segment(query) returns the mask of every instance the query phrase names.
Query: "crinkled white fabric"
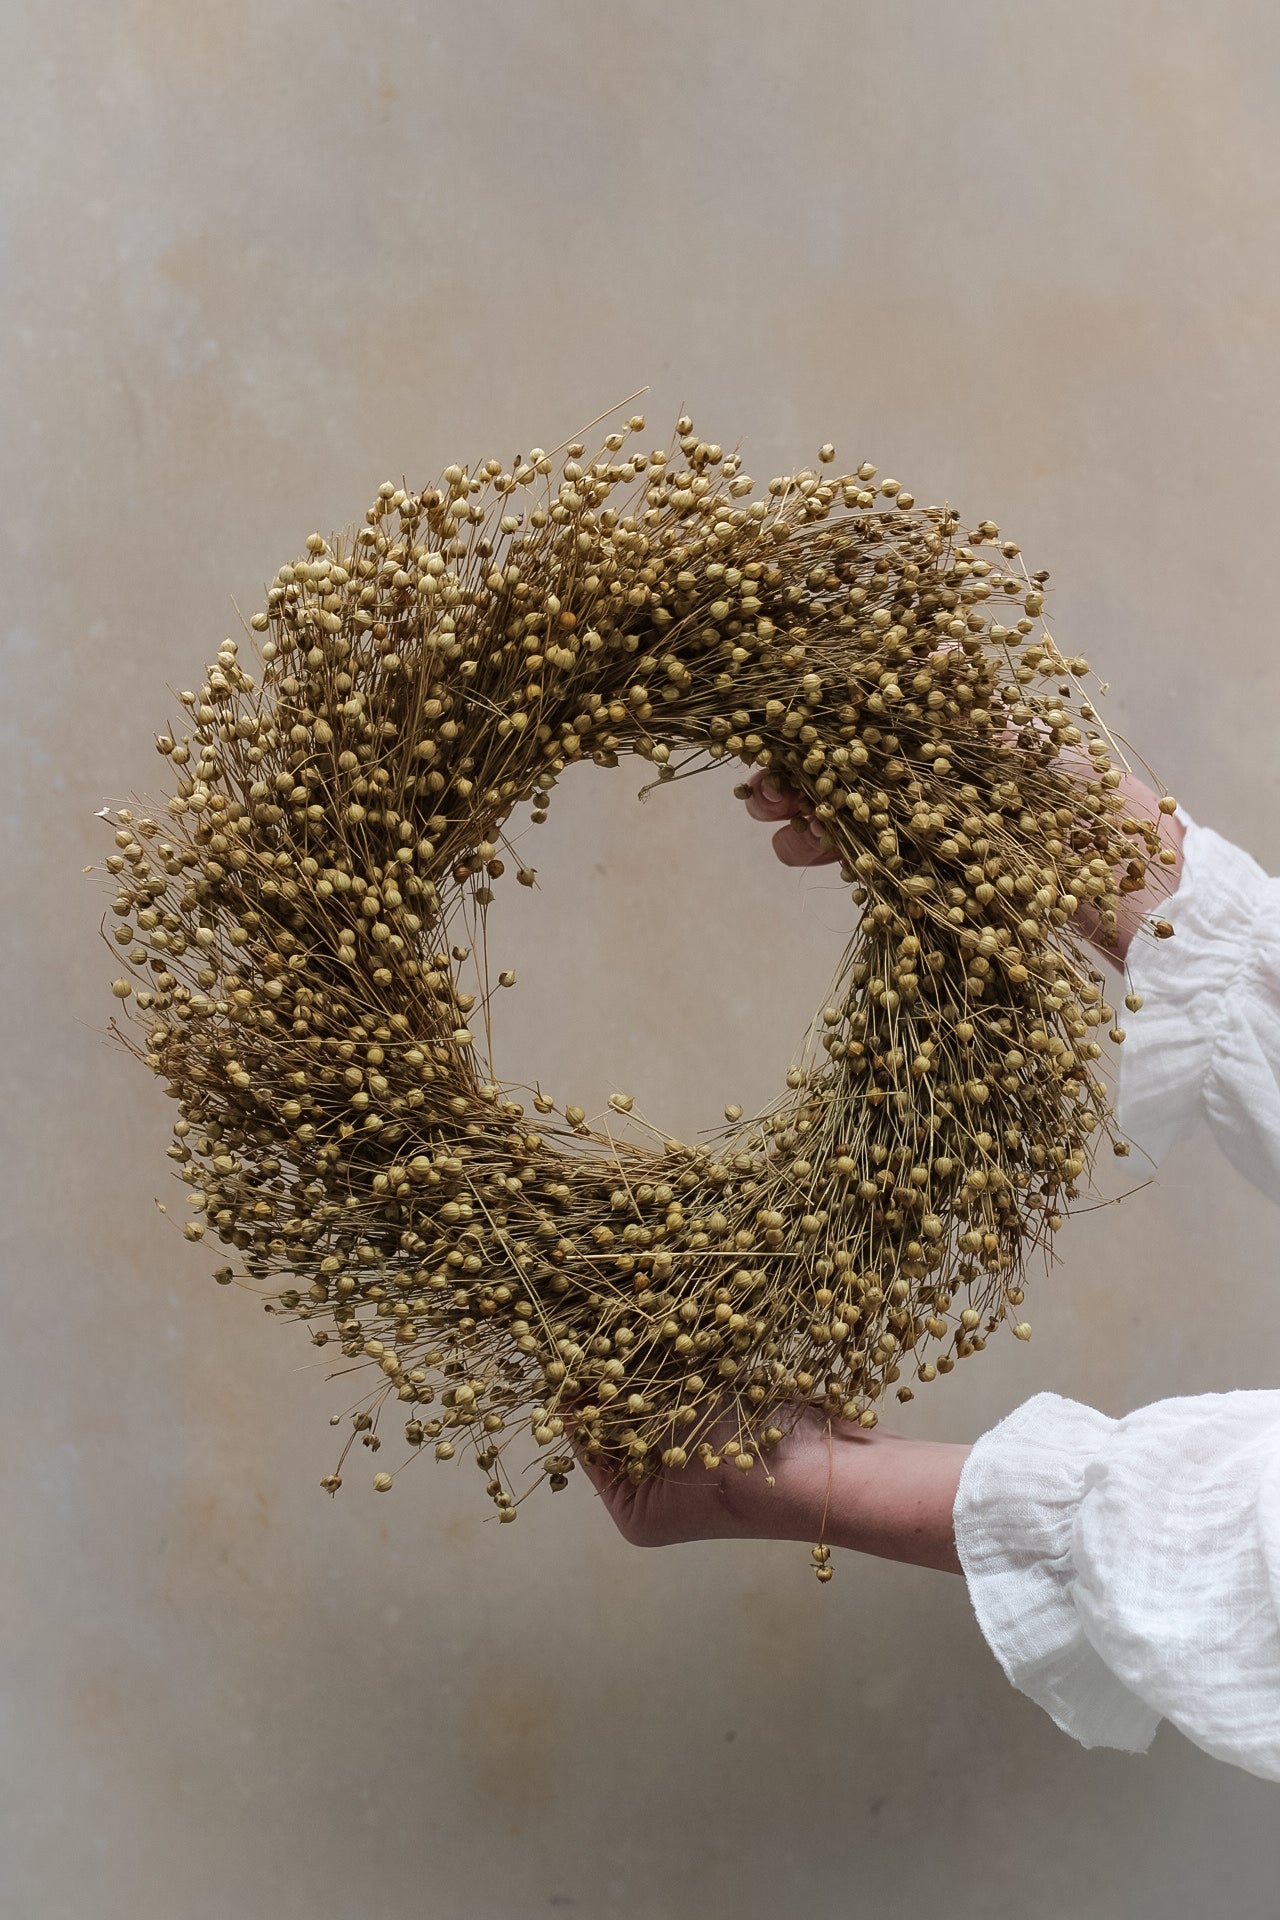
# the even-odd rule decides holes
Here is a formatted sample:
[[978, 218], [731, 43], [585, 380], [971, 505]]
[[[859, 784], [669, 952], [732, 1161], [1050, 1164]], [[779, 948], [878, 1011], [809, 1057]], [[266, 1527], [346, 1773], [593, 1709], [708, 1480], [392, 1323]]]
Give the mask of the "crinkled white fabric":
[[1129, 948], [1129, 973], [1135, 990], [1145, 996], [1142, 1010], [1125, 1018], [1128, 1038], [1122, 1054], [1119, 1117], [1130, 1137], [1156, 1162], [1202, 1117], [1209, 1124], [1223, 1153], [1253, 1184], [1280, 1201], [1280, 879], [1270, 878], [1249, 855], [1211, 830], [1187, 823], [1179, 885], [1164, 911], [1175, 928], [1175, 937], [1161, 942], [1141, 933]]
[[[965, 1464], [955, 1504], [956, 1543], [980, 1627], [1010, 1680], [1083, 1745], [1143, 1751], [1165, 1717], [1205, 1750], [1265, 1778], [1280, 1779], [1280, 1390], [1168, 1399], [1116, 1420], [1052, 1393], [1035, 1396], [977, 1442]], [[1130, 1020], [1119, 1115], [1128, 1133], [1156, 1159], [1202, 1116], [1233, 1165], [1280, 1202], [1280, 884], [1224, 838], [1187, 822], [1181, 884], [1164, 911], [1177, 930], [1167, 943], [1140, 937], [1130, 949], [1130, 976], [1147, 1003]]]

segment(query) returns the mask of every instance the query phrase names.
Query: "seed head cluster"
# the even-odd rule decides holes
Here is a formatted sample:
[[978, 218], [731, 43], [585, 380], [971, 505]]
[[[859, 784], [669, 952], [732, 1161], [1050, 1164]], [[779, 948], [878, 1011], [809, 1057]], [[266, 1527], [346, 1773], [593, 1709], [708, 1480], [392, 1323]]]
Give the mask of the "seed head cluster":
[[[475, 1457], [502, 1521], [541, 1477], [562, 1488], [578, 1447], [634, 1478], [696, 1460], [750, 1469], [808, 1404], [869, 1427], [890, 1388], [901, 1401], [1020, 1318], [1029, 1257], [1048, 1251], [1103, 1139], [1122, 1153], [1100, 1067], [1104, 1040], [1123, 1037], [1072, 919], [1085, 902], [1105, 928], [1160, 854], [1158, 824], [1128, 811], [1111, 742], [1084, 690], [1087, 662], [1062, 655], [1041, 620], [1044, 583], [991, 521], [967, 531], [949, 507], [925, 507], [870, 465], [826, 478], [833, 450], [756, 496], [739, 460], [680, 420], [672, 448], [642, 452], [638, 417], [588, 458], [584, 446], [458, 467], [421, 493], [384, 484], [355, 537], [308, 539], [305, 556], [280, 569], [250, 627], [262, 637], [256, 679], [229, 638], [158, 748], [174, 773], [166, 819], [119, 810], [113, 855], [122, 1033], [177, 1103], [170, 1154], [191, 1194], [187, 1238], [219, 1240], [231, 1258], [215, 1277], [251, 1286], [357, 1378], [347, 1441], [378, 1450], [397, 1404], [409, 1450]], [[625, 754], [650, 762], [658, 782], [722, 763], [768, 769], [798, 789], [833, 844], [860, 915], [829, 997], [771, 1107], [688, 1144], [646, 1127], [648, 1147], [493, 1073], [492, 1005], [514, 975], [489, 973], [489, 914], [497, 880], [536, 878], [509, 843], [514, 814], [545, 820], [559, 778], [579, 760], [613, 768]], [[517, 1484], [509, 1443], [527, 1432], [537, 1448]]]

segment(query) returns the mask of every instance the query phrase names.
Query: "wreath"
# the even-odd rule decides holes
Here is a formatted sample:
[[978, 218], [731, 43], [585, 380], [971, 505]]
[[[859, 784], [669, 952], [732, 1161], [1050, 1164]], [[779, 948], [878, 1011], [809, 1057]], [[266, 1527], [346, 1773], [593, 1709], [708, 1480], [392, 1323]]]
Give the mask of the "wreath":
[[[177, 1102], [171, 1154], [195, 1211], [184, 1232], [230, 1250], [215, 1278], [248, 1286], [361, 1375], [348, 1438], [377, 1449], [388, 1407], [403, 1406], [408, 1447], [476, 1454], [503, 1522], [520, 1502], [506, 1450], [529, 1432], [543, 1477], [562, 1488], [577, 1449], [635, 1478], [695, 1459], [750, 1468], [808, 1404], [869, 1427], [891, 1388], [904, 1401], [1007, 1323], [1024, 1339], [1025, 1276], [1085, 1187], [1101, 1141], [1125, 1154], [1100, 1068], [1105, 1041], [1124, 1038], [1073, 916], [1086, 904], [1104, 929], [1161, 852], [1157, 821], [1132, 816], [1117, 752], [1086, 691], [1087, 661], [1062, 654], [1042, 622], [1044, 581], [990, 520], [966, 531], [950, 506], [924, 506], [869, 464], [829, 477], [833, 448], [756, 496], [739, 460], [680, 420], [671, 450], [638, 451], [639, 416], [588, 459], [583, 445], [446, 471], [423, 492], [383, 484], [354, 537], [311, 537], [254, 614], [260, 678], [228, 638], [159, 748], [175, 775], [165, 817], [115, 815], [121, 1035]], [[644, 1140], [497, 1075], [491, 1048], [493, 1009], [514, 975], [488, 970], [495, 882], [536, 876], [512, 850], [513, 815], [544, 821], [558, 781], [580, 760], [611, 769], [626, 755], [648, 762], [658, 783], [722, 764], [765, 770], [794, 788], [829, 839], [860, 915], [830, 992], [771, 1106], [686, 1144], [644, 1121]]]

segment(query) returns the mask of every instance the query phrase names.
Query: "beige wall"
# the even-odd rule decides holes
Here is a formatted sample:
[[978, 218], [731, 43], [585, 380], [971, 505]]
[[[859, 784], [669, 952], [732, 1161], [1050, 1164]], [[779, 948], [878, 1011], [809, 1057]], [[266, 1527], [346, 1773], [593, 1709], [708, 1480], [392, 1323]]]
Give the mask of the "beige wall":
[[[1085, 1920], [1275, 1912], [1276, 1792], [1163, 1734], [1148, 1759], [1082, 1752], [1005, 1683], [973, 1625], [959, 1581], [847, 1559], [820, 1590], [800, 1548], [692, 1547], [646, 1556], [622, 1546], [580, 1482], [498, 1530], [468, 1469], [426, 1470], [381, 1501], [358, 1472], [332, 1505], [319, 1491], [339, 1400], [296, 1330], [276, 1330], [155, 1212], [168, 1187], [166, 1102], [104, 1039], [110, 959], [97, 942], [99, 808], [156, 778], [149, 734], [264, 580], [311, 530], [345, 523], [385, 476], [431, 477], [450, 459], [556, 441], [643, 382], [662, 439], [682, 402], [762, 478], [825, 440], [1001, 522], [1055, 578], [1057, 626], [1113, 679], [1113, 711], [1195, 813], [1280, 868], [1280, 663], [1271, 600], [1280, 478], [1280, 153], [1275, 106], [1280, 18], [1264, 0], [929, 4], [339, 4], [337, 0], [31, 0], [3, 8], [4, 594], [3, 1390], [0, 1394], [0, 1911], [16, 1920], [339, 1920], [396, 1914], [703, 1920], [879, 1913]], [[636, 800], [631, 771], [569, 780], [539, 847], [545, 892], [498, 902], [500, 932], [527, 983], [509, 1003], [505, 1061], [589, 1102], [620, 1084], [680, 1130], [771, 1093], [840, 948], [840, 893], [787, 874], [715, 780]], [[1126, 1205], [1076, 1222], [1062, 1271], [1034, 1289], [1035, 1344], [1004, 1343], [918, 1401], [903, 1429], [967, 1437], [1046, 1385], [1118, 1411], [1161, 1394], [1280, 1383], [1274, 1330], [1278, 1219], [1197, 1139]]]

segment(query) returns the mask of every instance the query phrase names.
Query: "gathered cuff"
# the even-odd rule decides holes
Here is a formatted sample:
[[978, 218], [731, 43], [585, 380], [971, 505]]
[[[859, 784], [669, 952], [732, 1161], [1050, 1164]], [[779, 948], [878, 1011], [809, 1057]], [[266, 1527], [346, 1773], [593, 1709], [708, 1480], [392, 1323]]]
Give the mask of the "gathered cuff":
[[1203, 1116], [1229, 1159], [1261, 1189], [1280, 1196], [1280, 1085], [1280, 885], [1248, 854], [1215, 832], [1187, 821], [1180, 886], [1161, 910], [1175, 928], [1173, 939], [1151, 939], [1145, 923], [1129, 947], [1129, 978], [1145, 1004], [1128, 1022], [1131, 1036], [1120, 1061], [1118, 1119], [1137, 1145], [1156, 1162]]
[[1120, 1682], [1090, 1643], [1075, 1601], [1074, 1533], [1089, 1468], [1118, 1423], [1096, 1411], [1048, 1392], [1028, 1400], [975, 1444], [961, 1474], [954, 1511], [956, 1546], [980, 1629], [1011, 1683], [1041, 1706], [1063, 1730], [1084, 1745], [1145, 1752], [1162, 1717]]
[[[1127, 973], [1133, 990], [1143, 995], [1144, 1006], [1126, 1020], [1132, 1035], [1120, 1061], [1118, 1116], [1125, 1131], [1156, 1161], [1193, 1125], [1202, 1110], [1206, 1085], [1225, 1023], [1248, 1016], [1240, 1001], [1242, 981], [1256, 939], [1259, 914], [1276, 885], [1247, 853], [1208, 828], [1198, 826], [1179, 810], [1185, 826], [1181, 883], [1168, 900], [1148, 915], [1129, 946]], [[1149, 926], [1155, 917], [1164, 917], [1175, 927], [1172, 939], [1155, 940]]]

